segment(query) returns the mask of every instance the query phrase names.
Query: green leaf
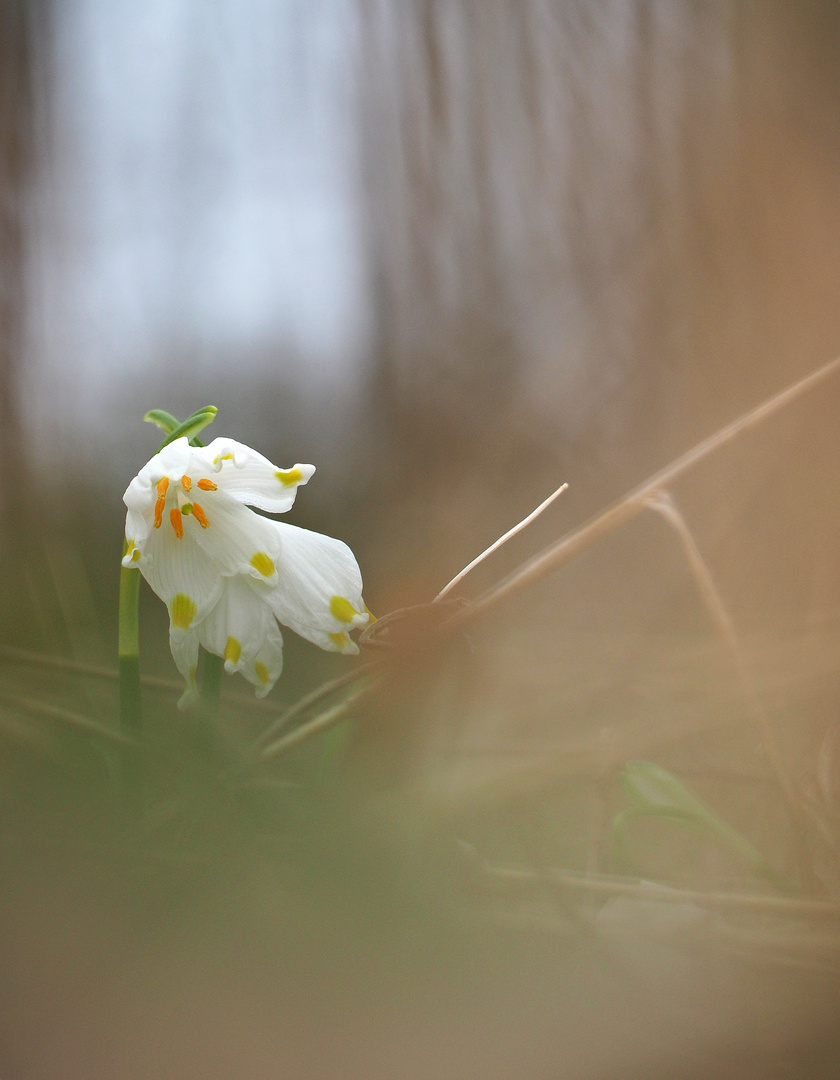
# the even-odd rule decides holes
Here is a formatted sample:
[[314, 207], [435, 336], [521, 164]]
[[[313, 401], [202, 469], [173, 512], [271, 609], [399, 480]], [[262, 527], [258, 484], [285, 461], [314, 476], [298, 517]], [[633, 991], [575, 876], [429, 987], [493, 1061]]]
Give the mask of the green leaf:
[[219, 410], [214, 406], [207, 406], [198, 410], [183, 422], [179, 424], [171, 431], [158, 448], [158, 453], [167, 445], [179, 438], [186, 436], [192, 441], [194, 437], [214, 420]]
[[683, 814], [704, 816], [710, 813], [699, 798], [672, 773], [653, 762], [641, 760], [631, 760], [626, 763], [621, 779], [622, 788], [633, 804], [637, 807], [653, 811], [660, 809], [672, 812], [677, 811]]
[[146, 422], [153, 423], [167, 435], [171, 434], [180, 424], [176, 417], [164, 410], [154, 409], [146, 413], [143, 419]]
[[621, 776], [621, 786], [631, 803], [631, 807], [617, 815], [612, 824], [613, 852], [626, 863], [626, 831], [632, 821], [647, 818], [663, 819], [701, 834], [733, 852], [745, 860], [753, 872], [780, 884], [780, 880], [770, 867], [766, 859], [753, 844], [712, 811], [673, 774], [653, 762], [634, 760], [627, 763]]

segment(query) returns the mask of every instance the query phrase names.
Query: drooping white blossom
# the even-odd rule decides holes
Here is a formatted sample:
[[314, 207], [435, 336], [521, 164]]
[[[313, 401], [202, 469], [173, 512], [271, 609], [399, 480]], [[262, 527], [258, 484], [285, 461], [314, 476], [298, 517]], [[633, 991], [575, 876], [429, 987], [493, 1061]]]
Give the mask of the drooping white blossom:
[[362, 597], [362, 578], [355, 556], [342, 541], [256, 514], [251, 507], [271, 513], [284, 513], [293, 506], [298, 488], [307, 483], [316, 469], [303, 463], [282, 470], [249, 446], [219, 437], [205, 447], [194, 447], [181, 437], [159, 451], [130, 483], [123, 498], [127, 508], [124, 567], [137, 567], [170, 612], [170, 648], [187, 685], [181, 706], [196, 697], [196, 671], [199, 645], [224, 659], [227, 672], [240, 672], [262, 697], [270, 690], [282, 671], [282, 639], [277, 620], [324, 649], [350, 654], [359, 652], [349, 633], [371, 619]]

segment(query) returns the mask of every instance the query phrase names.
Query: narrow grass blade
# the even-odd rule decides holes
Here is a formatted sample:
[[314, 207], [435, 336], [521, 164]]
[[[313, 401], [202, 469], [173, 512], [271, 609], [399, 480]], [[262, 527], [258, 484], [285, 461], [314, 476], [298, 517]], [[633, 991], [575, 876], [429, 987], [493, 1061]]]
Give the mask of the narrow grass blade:
[[781, 884], [765, 858], [752, 843], [711, 810], [676, 776], [657, 764], [649, 761], [635, 760], [627, 763], [621, 777], [621, 787], [631, 803], [630, 807], [617, 815], [612, 826], [614, 852], [626, 860], [625, 838], [628, 826], [635, 820], [660, 818], [696, 832], [731, 851], [746, 862], [754, 874]]

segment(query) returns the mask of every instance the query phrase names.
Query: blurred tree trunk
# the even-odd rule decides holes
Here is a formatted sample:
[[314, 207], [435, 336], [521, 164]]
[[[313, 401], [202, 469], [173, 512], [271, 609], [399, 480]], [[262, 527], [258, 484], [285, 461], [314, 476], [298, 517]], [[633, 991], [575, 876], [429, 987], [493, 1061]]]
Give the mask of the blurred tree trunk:
[[[678, 0], [419, 0], [411, 5], [362, 0], [365, 160], [370, 244], [378, 312], [375, 384], [393, 490], [406, 531], [399, 542], [435, 548], [445, 557], [452, 522], [472, 520], [487, 543], [491, 524], [510, 525], [564, 478], [573, 482], [564, 506], [579, 520], [750, 406], [827, 359], [840, 345], [834, 284], [840, 275], [840, 198], [836, 189], [838, 10], [826, 0], [797, 5]], [[791, 459], [767, 453], [766, 472], [782, 476]], [[456, 535], [451, 546], [464, 553], [474, 541]]]
[[662, 289], [673, 298], [673, 275], [659, 270], [678, 251], [683, 265], [698, 254], [698, 220], [732, 151], [733, 64], [730, 2], [662, 4], [623, 0], [582, 0], [568, 5], [551, 0], [428, 0], [398, 6], [372, 1], [365, 6], [369, 193], [382, 329], [383, 381], [396, 384], [398, 396], [434, 403], [435, 413], [457, 400], [460, 421], [475, 413], [484, 425], [487, 400], [511, 404], [510, 393], [553, 425], [577, 436], [589, 426], [610, 427], [603, 414], [632, 373], [640, 352], [647, 354], [652, 326], [673, 347], [674, 341], [659, 319], [661, 296], [651, 305], [650, 293]]
[[[460, 506], [486, 488], [487, 503], [476, 516], [511, 523], [563, 479], [572, 453], [610, 462], [619, 490], [639, 475], [651, 392], [689, 352], [690, 313], [703, 269], [708, 204], [716, 197], [722, 164], [733, 158], [730, 0], [702, 4], [621, 0], [424, 0], [408, 5], [362, 0], [366, 184], [379, 330], [375, 386], [397, 488], [430, 489], [445, 475], [448, 498]], [[498, 491], [521, 495], [521, 502], [505, 508]]]
[[43, 518], [33, 486], [33, 470], [27, 456], [34, 444], [34, 434], [24, 430], [22, 421], [23, 389], [28, 344], [27, 337], [29, 313], [28, 256], [31, 251], [35, 172], [40, 108], [44, 103], [36, 88], [36, 58], [42, 58], [34, 39], [46, 30], [46, 4], [40, 0], [0, 0], [0, 269], [0, 479], [0, 578], [3, 601], [2, 630], [15, 645], [44, 644], [34, 611], [39, 603], [33, 591], [33, 580], [44, 580], [47, 566], [38, 521]]
[[0, 0], [0, 263], [2, 270], [0, 277], [0, 453], [3, 479], [0, 485], [0, 511], [5, 543], [22, 549], [25, 543], [23, 536], [28, 520], [26, 501], [28, 489], [24, 442], [20, 416], [21, 377], [24, 361], [27, 314], [26, 263], [27, 223], [31, 206], [30, 198], [35, 158], [35, 113], [33, 87], [33, 29], [43, 25], [43, 10], [27, 0]]

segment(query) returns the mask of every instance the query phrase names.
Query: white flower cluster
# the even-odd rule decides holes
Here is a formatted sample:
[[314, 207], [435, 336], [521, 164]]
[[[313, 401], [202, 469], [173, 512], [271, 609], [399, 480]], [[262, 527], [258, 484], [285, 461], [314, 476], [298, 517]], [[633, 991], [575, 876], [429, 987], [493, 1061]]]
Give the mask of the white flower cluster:
[[292, 508], [298, 487], [309, 482], [315, 467], [301, 464], [281, 470], [256, 451], [230, 439], [217, 438], [206, 447], [193, 447], [183, 436], [156, 453], [129, 485], [123, 498], [127, 507], [125, 567], [137, 567], [167, 607], [170, 615], [170, 644], [175, 661], [187, 684], [181, 707], [195, 698], [198, 647], [224, 658], [226, 671], [239, 672], [256, 687], [258, 697], [269, 692], [282, 670], [282, 639], [277, 620], [325, 650], [358, 653], [349, 631], [367, 624], [371, 617], [362, 598], [362, 577], [353, 552], [339, 540], [261, 516], [248, 507], [276, 514]]

